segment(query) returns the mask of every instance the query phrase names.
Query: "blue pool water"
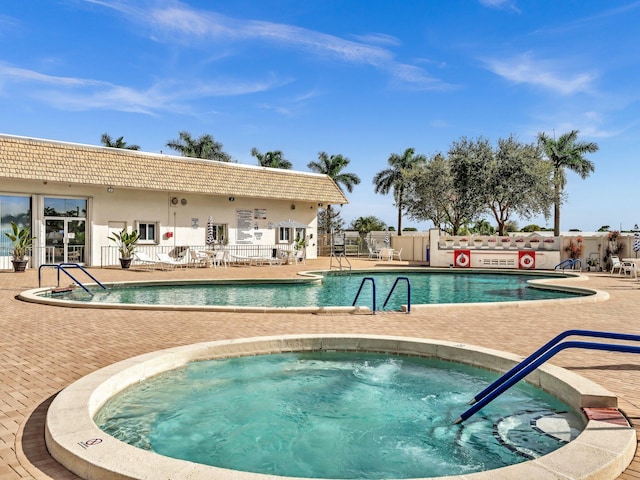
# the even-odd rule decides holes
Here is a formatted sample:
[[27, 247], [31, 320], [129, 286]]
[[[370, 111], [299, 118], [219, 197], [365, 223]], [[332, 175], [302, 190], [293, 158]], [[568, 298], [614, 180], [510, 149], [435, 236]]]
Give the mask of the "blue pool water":
[[[308, 307], [351, 306], [364, 277], [375, 277], [377, 309], [381, 308], [398, 275], [409, 277], [411, 288], [411, 304], [495, 302], [565, 298], [580, 294], [532, 288], [527, 285], [527, 280], [545, 278], [538, 275], [483, 273], [442, 273], [424, 272], [400, 272], [355, 273], [348, 275], [327, 274], [321, 283], [246, 283], [133, 286], [116, 286], [107, 291], [95, 291], [93, 297], [78, 289], [66, 297], [71, 300], [112, 303], [162, 305], [224, 305], [262, 307]], [[398, 284], [385, 309], [396, 310], [407, 303], [407, 284], [403, 281]], [[370, 282], [366, 282], [356, 305], [372, 307], [373, 290]]]
[[195, 362], [132, 386], [109, 401], [96, 415], [95, 422], [106, 432], [132, 445], [167, 456], [230, 469], [286, 476], [322, 478], [408, 478], [456, 475], [498, 468], [543, 455], [563, 445], [563, 441], [531, 428], [536, 418], [547, 417], [568, 411], [569, 407], [543, 391], [521, 382], [462, 425], [451, 424], [467, 408], [466, 401], [496, 378], [496, 374], [479, 368], [433, 359], [366, 353], [306, 352], [255, 356]]

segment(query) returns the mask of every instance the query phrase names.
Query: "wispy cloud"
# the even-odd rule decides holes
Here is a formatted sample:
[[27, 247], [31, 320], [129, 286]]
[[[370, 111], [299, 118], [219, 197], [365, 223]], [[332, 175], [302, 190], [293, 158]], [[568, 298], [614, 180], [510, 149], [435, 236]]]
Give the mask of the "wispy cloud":
[[[404, 79], [411, 88], [418, 86], [423, 89], [441, 89], [445, 82], [433, 78], [418, 66], [404, 65], [395, 59], [395, 55], [388, 47], [401, 45], [396, 37], [378, 33], [354, 37], [356, 41], [293, 25], [255, 20], [244, 20], [222, 15], [216, 12], [195, 9], [177, 1], [169, 3], [151, 2], [149, 7], [137, 13], [132, 12], [132, 7], [118, 0], [84, 0], [91, 3], [99, 4], [113, 9], [124, 14], [133, 21], [144, 22], [156, 41], [189, 43], [202, 42], [209, 42], [217, 48], [224, 45], [257, 42], [262, 46], [271, 45], [279, 48], [300, 51], [357, 65], [368, 65], [390, 74], [396, 85]], [[413, 73], [407, 74], [410, 69]]]
[[534, 59], [530, 54], [525, 54], [507, 59], [489, 59], [484, 61], [488, 70], [516, 84], [527, 84], [553, 91], [562, 95], [570, 95], [581, 92], [588, 93], [592, 91], [596, 76], [591, 73], [579, 73], [567, 74], [562, 72], [555, 62]]
[[479, 3], [486, 7], [498, 9], [509, 10], [519, 13], [522, 11], [517, 7], [515, 0], [479, 0]]
[[138, 89], [97, 80], [49, 75], [31, 70], [0, 64], [0, 84], [4, 86], [5, 94], [10, 94], [9, 88], [63, 110], [80, 111], [99, 109], [154, 114], [164, 111], [172, 111], [189, 112], [189, 101], [209, 97], [237, 96], [268, 90], [286, 83], [274, 77], [256, 81], [195, 82], [187, 84], [180, 82], [156, 82], [147, 89]]

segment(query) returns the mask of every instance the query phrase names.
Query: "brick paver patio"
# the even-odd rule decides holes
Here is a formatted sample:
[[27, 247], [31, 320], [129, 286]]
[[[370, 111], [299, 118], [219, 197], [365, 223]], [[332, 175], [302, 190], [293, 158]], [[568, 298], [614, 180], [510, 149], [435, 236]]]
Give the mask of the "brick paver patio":
[[[77, 479], [49, 456], [44, 445], [43, 428], [47, 406], [56, 393], [77, 379], [99, 368], [129, 357], [156, 350], [203, 341], [279, 334], [314, 333], [361, 333], [397, 335], [458, 341], [526, 355], [560, 332], [573, 328], [613, 331], [640, 334], [640, 282], [619, 276], [588, 272], [589, 281], [570, 281], [576, 284], [607, 291], [611, 297], [607, 302], [544, 306], [485, 306], [477, 308], [442, 308], [409, 314], [347, 315], [269, 314], [111, 310], [54, 307], [25, 303], [14, 298], [20, 291], [38, 286], [37, 271], [31, 270], [23, 274], [0, 272], [0, 297], [2, 304], [0, 320], [0, 479]], [[595, 381], [619, 396], [621, 408], [638, 431], [640, 427], [640, 358], [629, 354], [581, 351], [564, 351], [551, 362]], [[206, 268], [169, 271], [124, 271], [117, 269], [91, 269], [97, 278], [104, 281], [186, 278], [240, 278], [293, 276], [297, 270], [328, 268], [328, 259], [319, 259], [297, 266]], [[640, 457], [636, 454], [634, 462], [619, 478], [623, 480], [640, 479]], [[45, 271], [43, 285], [55, 285], [55, 271]], [[378, 264], [372, 261], [352, 260], [354, 267], [371, 267]], [[392, 262], [403, 266], [407, 262]]]

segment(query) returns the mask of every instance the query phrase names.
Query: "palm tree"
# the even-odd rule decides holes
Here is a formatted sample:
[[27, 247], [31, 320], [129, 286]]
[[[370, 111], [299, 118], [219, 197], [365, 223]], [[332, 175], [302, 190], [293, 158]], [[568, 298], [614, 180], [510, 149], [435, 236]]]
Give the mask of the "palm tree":
[[193, 139], [190, 133], [182, 130], [179, 134], [179, 139], [167, 142], [166, 146], [181, 153], [183, 156], [188, 157], [227, 162], [231, 162], [231, 156], [222, 150], [222, 144], [213, 140], [213, 136], [206, 134], [201, 135], [198, 139]]
[[106, 147], [126, 149], [133, 150], [140, 150], [140, 146], [136, 145], [127, 145], [124, 141], [122, 136], [118, 138], [114, 141], [111, 136], [104, 132], [101, 137], [101, 143]]
[[554, 236], [560, 235], [560, 207], [562, 200], [564, 188], [566, 184], [566, 178], [565, 169], [568, 169], [578, 174], [582, 179], [586, 179], [595, 169], [594, 163], [585, 158], [583, 154], [597, 152], [599, 148], [595, 142], [587, 142], [577, 141], [579, 130], [573, 130], [568, 133], [563, 134], [557, 139], [548, 137], [545, 133], [539, 133], [538, 140], [548, 160], [552, 164], [553, 170], [554, 196]]
[[[343, 186], [350, 194], [353, 190], [353, 187], [359, 184], [361, 180], [356, 174], [343, 172], [351, 160], [339, 154], [330, 156], [323, 152], [318, 152], [318, 161], [309, 162], [307, 166], [311, 171], [329, 176], [336, 184], [344, 194]], [[325, 217], [327, 221], [324, 227], [325, 232], [329, 233], [331, 229], [330, 226], [336, 219], [332, 215], [331, 204], [326, 207], [326, 213]]]
[[282, 152], [278, 150], [265, 152], [264, 154], [260, 153], [258, 149], [254, 147], [251, 151], [251, 155], [257, 158], [260, 166], [273, 168], [288, 169], [292, 168], [292, 163], [284, 158]]
[[402, 213], [405, 206], [405, 188], [408, 174], [422, 164], [426, 164], [426, 157], [423, 155], [415, 155], [415, 149], [409, 148], [401, 155], [393, 153], [388, 159], [388, 163], [390, 167], [379, 172], [374, 176], [373, 181], [375, 188], [375, 193], [379, 193], [385, 195], [392, 191], [394, 196], [395, 204], [398, 209], [398, 235], [402, 235]]

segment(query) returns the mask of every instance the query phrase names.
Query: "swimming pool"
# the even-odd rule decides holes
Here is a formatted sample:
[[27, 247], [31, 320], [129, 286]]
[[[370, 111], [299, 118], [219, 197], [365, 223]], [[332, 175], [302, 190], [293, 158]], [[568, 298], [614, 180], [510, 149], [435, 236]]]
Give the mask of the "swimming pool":
[[[174, 478], [233, 478], [237, 480], [264, 480], [264, 475], [221, 468], [175, 459], [129, 445], [100, 430], [93, 419], [100, 407], [116, 394], [133, 385], [167, 371], [198, 361], [259, 355], [320, 352], [384, 352], [404, 358], [410, 356], [439, 359], [502, 371], [508, 370], [519, 357], [495, 350], [452, 342], [373, 335], [292, 335], [216, 341], [178, 347], [134, 357], [96, 371], [75, 382], [58, 394], [49, 408], [45, 428], [47, 448], [55, 459], [82, 478], [101, 480], [116, 478], [168, 480]], [[634, 429], [611, 423], [604, 423], [589, 419], [585, 427], [575, 440], [542, 457], [500, 469], [499, 478], [548, 478], [552, 476], [566, 478], [616, 478], [633, 458], [636, 446]], [[598, 385], [569, 371], [546, 364], [527, 377], [528, 382], [547, 391], [577, 411], [580, 407], [607, 407], [610, 412], [616, 410], [616, 397]], [[497, 477], [489, 471], [445, 477], [450, 480], [485, 480]], [[463, 431], [470, 434], [473, 429], [470, 423]], [[454, 405], [454, 416], [460, 413]], [[389, 367], [383, 367], [380, 373], [387, 371]], [[524, 417], [511, 417], [516, 420]]]
[[[454, 425], [453, 421], [477, 391], [492, 382], [498, 375], [483, 369], [440, 359], [357, 352], [328, 352], [324, 351], [277, 354], [193, 362], [132, 386], [111, 399], [95, 416], [96, 423], [107, 433], [129, 444], [170, 457], [223, 468], [273, 475], [312, 478], [414, 478], [464, 474], [504, 467], [550, 453], [576, 437], [586, 424], [582, 416], [554, 397], [523, 382], [483, 409], [482, 415], [461, 425]], [[562, 433], [542, 431], [545, 422], [563, 424]]]
[[[565, 299], [583, 299], [589, 296], [595, 297], [598, 292], [558, 285], [557, 281], [569, 277], [564, 275], [485, 271], [461, 272], [444, 269], [401, 269], [391, 271], [355, 271], [348, 275], [331, 272], [306, 272], [305, 277], [285, 280], [220, 280], [180, 282], [151, 282], [110, 285], [108, 290], [93, 289], [91, 295], [78, 288], [62, 296], [52, 295], [50, 290], [31, 291], [25, 299], [33, 301], [61, 301], [72, 305], [78, 303], [87, 306], [134, 308], [221, 308], [229, 307], [261, 309], [293, 310], [337, 308], [350, 309], [361, 285], [362, 289], [355, 308], [373, 310], [373, 293], [375, 288], [376, 309], [399, 310], [408, 304], [408, 289], [411, 285], [411, 305], [476, 304], [495, 302], [522, 302]], [[385, 308], [384, 303], [398, 277], [409, 280], [398, 282]]]

